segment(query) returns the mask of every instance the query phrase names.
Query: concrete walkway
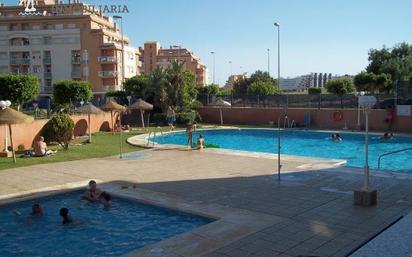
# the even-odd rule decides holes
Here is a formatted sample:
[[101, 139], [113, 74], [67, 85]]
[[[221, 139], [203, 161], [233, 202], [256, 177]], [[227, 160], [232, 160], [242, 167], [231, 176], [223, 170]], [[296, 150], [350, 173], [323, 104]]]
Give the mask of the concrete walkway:
[[283, 162], [285, 172], [279, 185], [275, 176], [277, 163], [275, 159], [262, 156], [231, 155], [227, 153], [168, 150], [145, 150], [142, 158], [119, 159], [115, 157], [109, 158], [77, 161], [20, 168], [0, 172], [0, 199], [9, 198], [15, 194], [60, 184], [82, 182], [92, 179], [109, 182], [132, 184], [139, 188], [158, 192], [200, 203], [216, 204], [284, 218], [285, 221], [264, 229], [205, 255], [209, 257], [278, 256], [318, 255], [323, 257], [330, 256], [345, 256], [353, 249], [399, 217], [412, 212], [412, 189], [410, 180], [403, 180], [387, 177], [372, 177], [371, 182], [379, 191], [379, 205], [374, 208], [361, 208], [352, 206], [352, 191], [362, 185], [362, 173], [359, 169], [345, 172], [346, 168], [340, 168], [325, 170], [308, 170], [327, 166], [326, 164], [318, 166], [308, 163], [308, 159], [296, 159]]

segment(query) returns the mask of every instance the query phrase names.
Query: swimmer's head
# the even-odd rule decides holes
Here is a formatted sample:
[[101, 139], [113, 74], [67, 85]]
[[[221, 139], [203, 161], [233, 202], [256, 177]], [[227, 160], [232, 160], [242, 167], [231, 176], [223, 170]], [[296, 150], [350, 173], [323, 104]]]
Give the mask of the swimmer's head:
[[60, 216], [65, 217], [67, 217], [69, 213], [69, 210], [66, 208], [61, 208], [60, 211]]
[[42, 214], [42, 209], [40, 205], [38, 204], [34, 204], [32, 207], [32, 214], [38, 214], [36, 215], [41, 214]]
[[89, 185], [89, 189], [94, 191], [95, 190], [96, 190], [97, 185], [96, 181], [92, 180], [91, 180], [88, 185]]

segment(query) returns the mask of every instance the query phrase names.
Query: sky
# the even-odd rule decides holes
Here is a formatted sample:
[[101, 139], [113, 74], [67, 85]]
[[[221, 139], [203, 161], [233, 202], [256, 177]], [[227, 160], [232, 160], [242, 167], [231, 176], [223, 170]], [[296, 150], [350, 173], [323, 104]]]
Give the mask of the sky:
[[[270, 71], [272, 76], [277, 77], [277, 28], [273, 26], [274, 21], [281, 23], [281, 77], [290, 77], [317, 72], [324, 72], [336, 74], [355, 74], [365, 69], [368, 63], [368, 51], [372, 48], [380, 48], [385, 45], [391, 47], [400, 42], [412, 43], [412, 1], [408, 0], [251, 0], [113, 0], [90, 0], [85, 2], [100, 5], [127, 5], [129, 13], [124, 15], [124, 31], [131, 39], [134, 46], [142, 46], [145, 41], [159, 40], [162, 46], [179, 45], [192, 49], [208, 67], [209, 82], [213, 82], [213, 59], [211, 51], [215, 52], [216, 67], [216, 82], [223, 85], [231, 73], [231, 60], [233, 74], [244, 72], [252, 73], [257, 70], [268, 70], [268, 47], [270, 51]], [[13, 6], [18, 0], [0, 1]]]

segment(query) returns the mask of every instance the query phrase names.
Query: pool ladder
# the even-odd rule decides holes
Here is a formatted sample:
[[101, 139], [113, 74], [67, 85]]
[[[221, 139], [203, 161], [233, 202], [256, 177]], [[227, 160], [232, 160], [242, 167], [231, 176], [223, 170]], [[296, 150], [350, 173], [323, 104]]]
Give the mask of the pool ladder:
[[150, 140], [152, 133], [153, 135], [152, 146], [156, 145], [155, 144], [155, 140], [158, 133], [160, 133], [161, 136], [163, 136], [163, 131], [161, 127], [158, 127], [156, 128], [152, 131], [150, 131], [147, 139], [147, 143], [148, 147], [150, 144]]
[[391, 155], [398, 153], [404, 152], [412, 150], [412, 147], [408, 147], [410, 148], [407, 148], [391, 152], [383, 154], [379, 157], [378, 162], [378, 169], [381, 169], [381, 161], [383, 157]]

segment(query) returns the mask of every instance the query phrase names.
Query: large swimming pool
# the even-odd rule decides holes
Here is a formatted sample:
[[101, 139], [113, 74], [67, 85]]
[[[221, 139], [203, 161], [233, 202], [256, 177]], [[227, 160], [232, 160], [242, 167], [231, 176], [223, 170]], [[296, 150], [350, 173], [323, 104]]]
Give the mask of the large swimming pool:
[[[32, 256], [62, 256], [66, 257], [89, 256], [118, 256], [142, 247], [191, 230], [212, 221], [208, 219], [160, 208], [114, 197], [112, 208], [106, 209], [100, 204], [93, 204], [82, 201], [80, 192], [74, 192], [2, 206], [0, 206], [0, 257], [17, 256], [21, 257]], [[62, 225], [59, 211], [61, 207], [68, 207], [75, 223], [68, 225]], [[38, 202], [44, 208], [44, 217], [30, 217], [31, 205]], [[17, 216], [13, 214], [15, 208], [23, 215]]]
[[[337, 159], [347, 160], [348, 166], [355, 167], [364, 167], [364, 135], [360, 134], [341, 134], [343, 141], [339, 143], [334, 142], [330, 140], [330, 133], [320, 132], [288, 130], [290, 131], [282, 131], [281, 136], [282, 148], [280, 153], [291, 155]], [[211, 130], [199, 131], [195, 133], [195, 142], [200, 132], [205, 138], [206, 143], [218, 144], [220, 148], [238, 150], [268, 153], [277, 153], [277, 131], [268, 129], [231, 129], [229, 130]], [[374, 169], [378, 168], [378, 159], [381, 154], [406, 148], [412, 147], [412, 138], [406, 137], [396, 137], [392, 140], [384, 141], [380, 140], [378, 136], [371, 135], [369, 151], [370, 155], [370, 167]], [[412, 151], [409, 151], [385, 157], [382, 162], [382, 169], [395, 171], [412, 172]], [[155, 141], [161, 144], [170, 144], [185, 145], [187, 141], [185, 133], [179, 132], [177, 133], [167, 134], [162, 137], [157, 137]]]

